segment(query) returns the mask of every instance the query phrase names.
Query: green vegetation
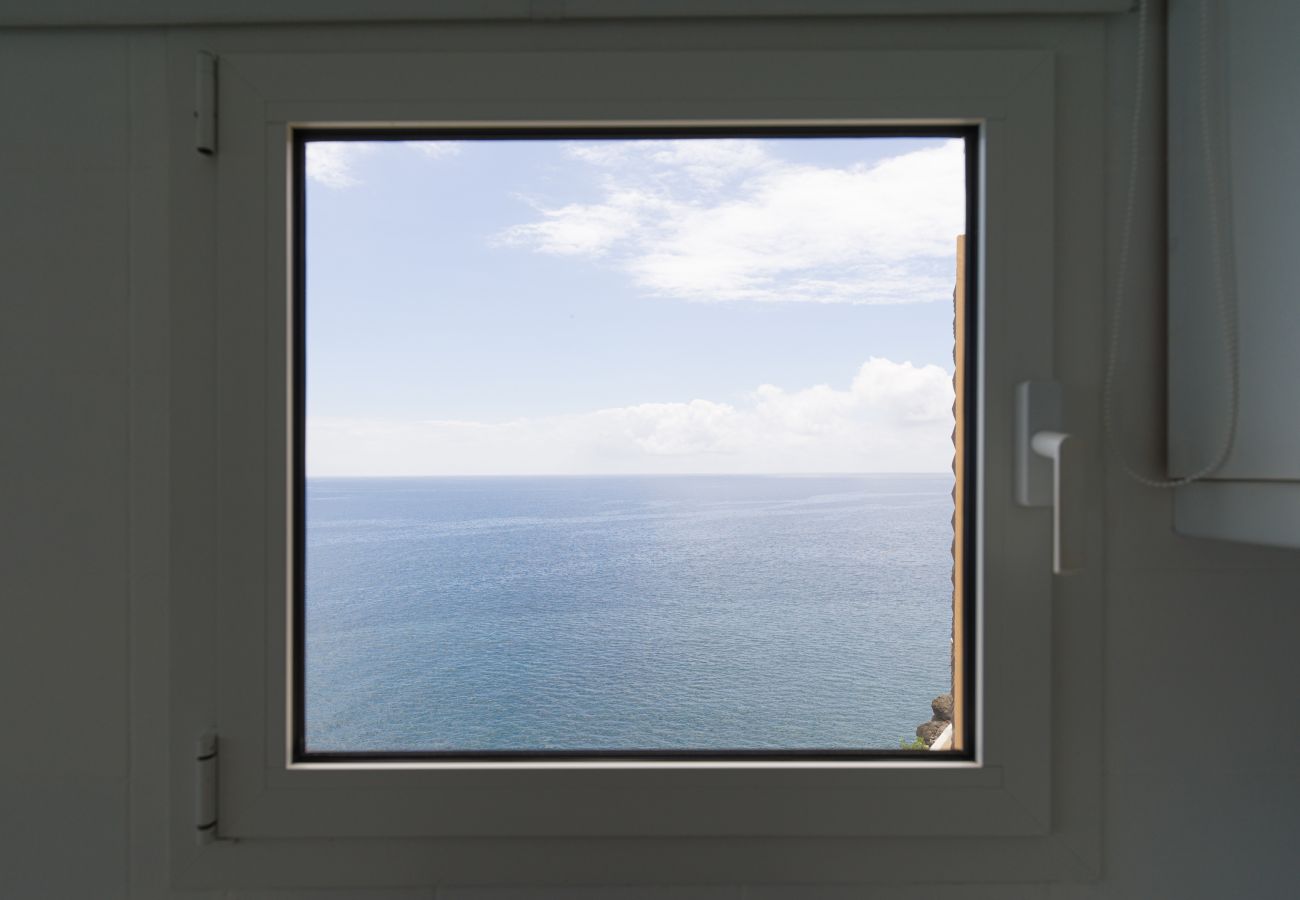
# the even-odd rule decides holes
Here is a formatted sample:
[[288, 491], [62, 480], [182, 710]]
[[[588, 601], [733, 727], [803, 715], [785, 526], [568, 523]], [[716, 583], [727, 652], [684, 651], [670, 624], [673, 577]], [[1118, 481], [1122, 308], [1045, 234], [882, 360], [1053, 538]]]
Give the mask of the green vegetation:
[[905, 739], [899, 740], [899, 748], [903, 750], [927, 750], [928, 746], [920, 736], [909, 742]]

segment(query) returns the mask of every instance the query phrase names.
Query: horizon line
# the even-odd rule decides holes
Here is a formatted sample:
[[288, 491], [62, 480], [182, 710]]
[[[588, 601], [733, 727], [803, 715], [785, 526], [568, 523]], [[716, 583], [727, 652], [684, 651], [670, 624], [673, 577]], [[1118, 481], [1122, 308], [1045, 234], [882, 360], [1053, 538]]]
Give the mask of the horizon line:
[[617, 478], [621, 477], [642, 478], [677, 477], [853, 477], [885, 475], [890, 476], [918, 476], [953, 475], [951, 469], [930, 471], [767, 472], [718, 473], [708, 472], [658, 473], [629, 472], [625, 473], [485, 473], [411, 474], [331, 474], [325, 475], [304, 473], [304, 479], [361, 478], [540, 478], [546, 477], [563, 478]]

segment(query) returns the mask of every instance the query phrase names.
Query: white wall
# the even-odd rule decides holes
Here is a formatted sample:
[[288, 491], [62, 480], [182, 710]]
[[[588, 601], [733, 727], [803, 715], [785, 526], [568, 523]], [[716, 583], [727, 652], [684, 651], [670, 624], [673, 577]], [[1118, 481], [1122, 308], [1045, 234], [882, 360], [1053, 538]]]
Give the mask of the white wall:
[[[166, 765], [167, 753], [145, 711], [166, 707], [166, 438], [157, 413], [167, 407], [165, 129], [151, 118], [164, 114], [160, 32], [141, 30], [0, 31], [0, 404], [6, 415], [0, 454], [10, 476], [1, 483], [0, 644], [3, 739], [0, 743], [0, 898], [167, 897], [165, 802], [133, 774]], [[1137, 488], [1112, 467], [1106, 491], [1108, 591], [1104, 640], [1104, 876], [1098, 884], [817, 889], [750, 885], [691, 890], [442, 892], [453, 897], [930, 897], [1159, 898], [1291, 897], [1300, 892], [1300, 707], [1294, 694], [1300, 681], [1300, 553], [1204, 542], [1173, 535], [1169, 494]], [[1126, 441], [1153, 472], [1161, 459], [1163, 179], [1158, 142], [1147, 155], [1138, 238], [1133, 338], [1126, 361]], [[1123, 172], [1133, 39], [1130, 20], [1110, 25], [1111, 172]], [[396, 899], [433, 896], [432, 886], [364, 895]], [[1102, 297], [1095, 310], [1074, 313], [1092, 329], [1101, 329]], [[315, 898], [333, 893], [243, 893], [229, 896]], [[1111, 210], [1119, 208], [1119, 177], [1108, 187]], [[1159, 142], [1160, 116], [1152, 116], [1149, 140]]]

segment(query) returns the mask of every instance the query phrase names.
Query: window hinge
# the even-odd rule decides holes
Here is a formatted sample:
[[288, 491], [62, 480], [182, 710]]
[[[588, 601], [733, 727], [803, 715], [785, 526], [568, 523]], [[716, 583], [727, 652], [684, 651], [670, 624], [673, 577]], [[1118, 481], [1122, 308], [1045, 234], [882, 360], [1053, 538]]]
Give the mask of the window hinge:
[[216, 154], [217, 56], [207, 52], [199, 52], [196, 57], [195, 80], [195, 145], [198, 152], [207, 155]]
[[218, 740], [215, 732], [207, 732], [200, 736], [196, 744], [195, 773], [196, 778], [195, 809], [195, 825], [198, 844], [208, 844], [218, 839], [217, 830], [218, 819], [217, 797]]

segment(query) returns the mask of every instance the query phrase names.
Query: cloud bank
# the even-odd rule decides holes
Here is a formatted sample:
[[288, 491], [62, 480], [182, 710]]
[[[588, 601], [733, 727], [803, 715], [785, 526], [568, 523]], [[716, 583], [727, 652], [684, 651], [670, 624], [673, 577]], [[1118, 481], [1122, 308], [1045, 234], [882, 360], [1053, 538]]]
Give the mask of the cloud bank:
[[762, 141], [701, 139], [572, 145], [569, 156], [586, 167], [598, 186], [598, 202], [549, 205], [531, 201], [538, 218], [503, 229], [496, 242], [545, 254], [601, 260], [625, 271], [645, 292], [695, 302], [747, 301], [876, 304], [948, 300], [953, 287], [955, 237], [965, 231], [964, 147], [960, 140], [895, 156], [874, 164], [830, 167], [791, 163], [773, 156]]
[[373, 475], [613, 474], [888, 472], [946, 472], [954, 454], [951, 442], [953, 390], [950, 373], [935, 365], [916, 366], [874, 357], [865, 362], [845, 388], [820, 385], [791, 391], [765, 383], [737, 405], [697, 398], [686, 402], [646, 403], [570, 415], [524, 418], [498, 423], [447, 420], [405, 421], [313, 417], [308, 420], [308, 472], [310, 476]]

